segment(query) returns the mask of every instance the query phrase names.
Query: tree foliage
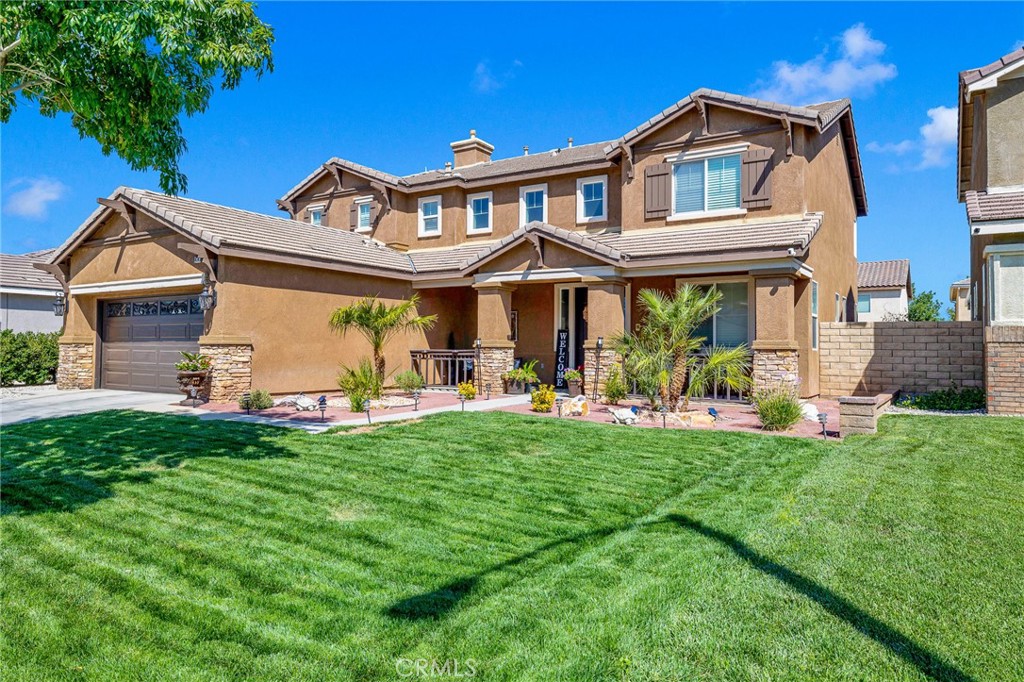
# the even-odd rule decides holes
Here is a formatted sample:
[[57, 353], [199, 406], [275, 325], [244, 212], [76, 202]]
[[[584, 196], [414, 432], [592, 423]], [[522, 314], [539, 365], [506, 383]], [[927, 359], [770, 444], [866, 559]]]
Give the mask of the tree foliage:
[[942, 304], [934, 291], [925, 291], [913, 297], [909, 303], [908, 310], [908, 319], [911, 321], [939, 321], [943, 319], [942, 314]]
[[636, 331], [623, 334], [614, 341], [616, 351], [623, 356], [626, 371], [649, 393], [657, 393], [661, 404], [676, 410], [682, 397], [685, 410], [691, 397], [705, 392], [715, 384], [727, 385], [736, 390], [744, 390], [749, 384], [748, 348], [744, 345], [733, 348], [717, 347], [705, 348], [706, 337], [696, 335], [697, 328], [718, 311], [722, 293], [715, 288], [705, 289], [685, 284], [670, 297], [654, 289], [640, 290], [638, 297], [642, 308], [643, 318]]
[[189, 2], [149, 0], [78, 2], [36, 1], [7, 1], [0, 3], [0, 121], [7, 123], [21, 99], [36, 103], [43, 115], [71, 114], [71, 123], [81, 136], [98, 140], [105, 155], [115, 152], [135, 170], [158, 170], [161, 187], [167, 194], [186, 192], [187, 180], [177, 164], [186, 147], [180, 124], [181, 113], [190, 116], [205, 111], [218, 79], [221, 89], [235, 89], [245, 72], [252, 70], [259, 77], [272, 70], [273, 30], [257, 18], [254, 5], [243, 0], [193, 0]]
[[437, 319], [436, 315], [419, 316], [415, 311], [420, 298], [415, 294], [410, 299], [390, 305], [373, 297], [366, 297], [349, 306], [338, 308], [331, 315], [329, 322], [330, 327], [343, 335], [351, 330], [357, 331], [370, 343], [373, 355], [374, 367], [378, 378], [381, 383], [386, 379], [384, 349], [388, 341], [398, 334], [410, 331], [425, 331], [432, 328]]

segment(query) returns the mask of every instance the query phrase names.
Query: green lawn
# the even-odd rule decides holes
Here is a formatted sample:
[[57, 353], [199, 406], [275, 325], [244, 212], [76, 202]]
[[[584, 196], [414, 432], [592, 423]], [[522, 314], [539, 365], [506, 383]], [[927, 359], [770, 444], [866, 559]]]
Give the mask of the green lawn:
[[5, 680], [424, 679], [399, 676], [396, 660], [424, 658], [472, 665], [480, 680], [1004, 680], [1024, 678], [1024, 420], [982, 418], [886, 417], [879, 436], [837, 443], [741, 434], [631, 429], [503, 414], [449, 414], [357, 435], [324, 435], [120, 411], [20, 425], [3, 429], [0, 648]]

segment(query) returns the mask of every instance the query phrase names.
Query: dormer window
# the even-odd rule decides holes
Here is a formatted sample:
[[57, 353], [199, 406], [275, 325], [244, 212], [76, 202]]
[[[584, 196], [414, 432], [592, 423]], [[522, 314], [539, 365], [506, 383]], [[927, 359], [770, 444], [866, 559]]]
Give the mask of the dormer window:
[[472, 234], [489, 233], [492, 229], [493, 209], [492, 192], [483, 192], [485, 193], [472, 194], [467, 197], [467, 233]]
[[532, 222], [538, 222], [547, 223], [548, 219], [547, 212], [547, 184], [540, 184], [520, 188], [520, 226]]
[[583, 178], [577, 180], [577, 223], [597, 222], [607, 220], [607, 175]]
[[703, 215], [716, 215], [729, 214], [741, 211], [741, 182], [742, 150], [737, 147], [724, 150], [691, 153], [672, 158], [672, 177], [673, 217], [699, 217]]
[[420, 237], [428, 237], [437, 236], [441, 234], [442, 225], [441, 196], [431, 196], [420, 198], [418, 202], [418, 233]]
[[323, 213], [324, 209], [323, 206], [318, 206], [308, 208], [309, 222], [314, 225], [322, 225]]

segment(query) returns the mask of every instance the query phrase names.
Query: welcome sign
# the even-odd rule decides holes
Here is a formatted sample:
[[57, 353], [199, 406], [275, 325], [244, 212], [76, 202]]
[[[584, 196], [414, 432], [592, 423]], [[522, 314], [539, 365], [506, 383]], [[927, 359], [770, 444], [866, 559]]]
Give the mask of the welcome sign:
[[556, 388], [566, 388], [566, 383], [564, 374], [567, 369], [568, 361], [569, 330], [565, 329], [560, 329], [557, 333], [556, 360], [556, 367], [555, 384]]

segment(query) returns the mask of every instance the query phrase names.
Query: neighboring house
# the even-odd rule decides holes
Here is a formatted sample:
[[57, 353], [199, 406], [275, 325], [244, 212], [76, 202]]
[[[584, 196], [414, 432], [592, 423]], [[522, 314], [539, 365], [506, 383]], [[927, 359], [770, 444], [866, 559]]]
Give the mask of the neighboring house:
[[[684, 283], [720, 287], [723, 308], [703, 330], [714, 345], [750, 345], [755, 383], [799, 382], [802, 395], [818, 394], [818, 323], [852, 315], [856, 292], [856, 219], [868, 211], [852, 113], [848, 99], [797, 108], [702, 88], [617, 139], [501, 159], [475, 133], [450, 145], [455, 158], [442, 169], [401, 177], [333, 157], [277, 201], [289, 218], [278, 218], [122, 186], [115, 190], [51, 258], [70, 286], [70, 300], [59, 381], [62, 387], [106, 386], [173, 390], [173, 362], [178, 350], [201, 350], [215, 359], [211, 399], [229, 400], [251, 387], [283, 392], [334, 387], [339, 363], [354, 363], [369, 352], [359, 337], [330, 334], [326, 322], [332, 310], [367, 294], [394, 301], [420, 295], [419, 313], [439, 316], [434, 330], [398, 338], [388, 349], [388, 368], [399, 371], [413, 365], [424, 371], [451, 361], [481, 384], [500, 391], [500, 375], [518, 359], [538, 359], [541, 380], [560, 382], [561, 368], [584, 364], [588, 389], [603, 382], [612, 363], [611, 340], [638, 320], [637, 292], [646, 287], [669, 291]], [[451, 383], [456, 373], [443, 369], [431, 382]]]
[[909, 301], [913, 296], [910, 274], [910, 260], [901, 259], [869, 262], [859, 262], [858, 269], [857, 322], [906, 320], [908, 317]]
[[971, 282], [970, 278], [964, 278], [951, 284], [949, 294], [949, 300], [953, 305], [954, 321], [967, 321], [971, 320]]
[[1020, 48], [989, 65], [961, 72], [959, 79], [958, 192], [960, 202], [965, 202], [970, 232], [971, 288], [971, 309], [973, 318], [985, 324], [986, 383], [990, 411], [1024, 413], [1024, 287], [1024, 48]]
[[20, 255], [0, 254], [0, 329], [11, 329], [15, 331], [51, 332], [61, 330], [63, 319], [55, 315], [53, 305], [56, 294], [61, 291], [61, 286], [54, 277], [34, 267], [35, 263], [45, 262], [53, 253], [53, 249]]

